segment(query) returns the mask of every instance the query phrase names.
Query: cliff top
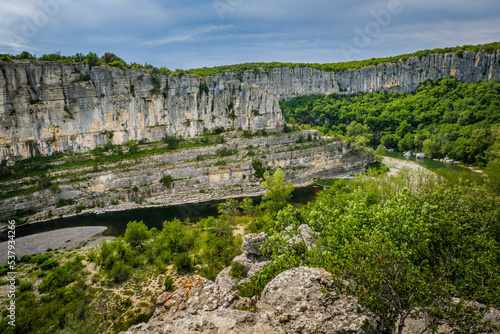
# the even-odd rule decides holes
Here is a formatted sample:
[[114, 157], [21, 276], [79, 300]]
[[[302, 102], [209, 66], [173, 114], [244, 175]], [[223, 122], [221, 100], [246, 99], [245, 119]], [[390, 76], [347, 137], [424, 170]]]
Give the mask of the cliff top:
[[201, 76], [212, 76], [229, 72], [236, 73], [236, 77], [242, 77], [243, 73], [249, 71], [253, 71], [256, 75], [262, 71], [278, 68], [287, 68], [304, 67], [313, 68], [329, 72], [335, 72], [372, 66], [376, 66], [380, 64], [393, 63], [415, 57], [422, 57], [434, 54], [456, 53], [460, 55], [464, 52], [485, 52], [490, 54], [500, 50], [500, 42], [487, 43], [489, 44], [470, 45], [422, 50], [411, 53], [388, 57], [333, 63], [302, 63], [264, 62], [246, 63], [184, 70], [180, 69], [172, 71], [164, 67], [157, 68], [151, 65], [145, 65], [134, 63], [127, 64], [123, 59], [112, 53], [106, 53], [99, 58], [96, 54], [91, 52], [86, 55], [79, 53], [73, 56], [63, 56], [58, 53], [54, 54], [46, 54], [40, 57], [37, 57], [25, 51], [18, 55], [0, 54], [0, 62], [27, 61], [54, 61], [72, 63], [77, 63], [81, 62], [86, 63], [92, 66], [105, 65], [126, 69], [141, 69], [153, 72], [162, 73], [166, 75], [182, 75], [191, 74]]

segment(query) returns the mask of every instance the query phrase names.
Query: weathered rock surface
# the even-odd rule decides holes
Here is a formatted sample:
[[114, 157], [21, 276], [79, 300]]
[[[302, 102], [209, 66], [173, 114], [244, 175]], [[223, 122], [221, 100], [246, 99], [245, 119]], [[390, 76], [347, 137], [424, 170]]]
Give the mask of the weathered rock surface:
[[121, 144], [131, 139], [157, 141], [167, 134], [186, 137], [192, 137], [217, 128], [266, 129], [280, 128], [284, 123], [278, 101], [311, 94], [349, 94], [382, 90], [411, 91], [424, 81], [452, 77], [467, 83], [490, 80], [500, 81], [500, 50], [492, 54], [471, 52], [435, 54], [357, 69], [334, 72], [328, 72], [306, 67], [271, 69], [260, 73], [246, 72], [240, 82], [234, 73], [204, 78], [192, 75], [180, 76], [163, 76], [160, 82], [153, 80], [151, 76], [139, 69], [125, 70], [105, 66], [91, 67], [82, 63], [37, 62], [17, 61], [13, 63], [0, 62], [0, 160], [29, 157], [39, 155], [48, 155], [59, 152], [83, 152], [108, 143]]
[[72, 64], [56, 62], [35, 62], [17, 61], [13, 63], [0, 62], [0, 160], [24, 158], [41, 155], [45, 156], [60, 152], [84, 152], [109, 143], [122, 144], [130, 140], [140, 140], [157, 141], [166, 135], [193, 137], [216, 128], [231, 129], [274, 129], [282, 127], [283, 121], [277, 98], [270, 92], [244, 83], [217, 78], [201, 78], [197, 76], [163, 76], [160, 82], [155, 82], [147, 72], [138, 69], [124, 70], [106, 66], [91, 67], [82, 63]]
[[237, 285], [241, 285], [246, 283], [266, 265], [270, 263], [270, 258], [262, 257], [262, 252], [260, 248], [262, 244], [268, 237], [267, 233], [262, 232], [259, 234], [255, 234], [251, 233], [244, 236], [243, 244], [242, 245], [243, 253], [232, 260], [233, 263], [239, 263], [242, 267], [242, 273], [244, 277], [241, 279], [236, 279], [230, 275], [231, 265], [223, 270], [217, 275], [215, 283], [222, 287], [233, 291]]
[[[84, 166], [64, 171], [52, 170], [48, 176], [52, 177], [52, 183], [60, 184], [56, 191], [45, 190], [23, 195], [18, 195], [0, 200], [0, 218], [12, 216], [25, 211], [40, 211], [28, 218], [28, 222], [75, 214], [79, 203], [88, 210], [105, 210], [138, 208], [146, 206], [167, 205], [202, 202], [233, 197], [262, 195], [265, 190], [259, 186], [260, 181], [256, 178], [252, 163], [259, 159], [265, 167], [273, 169], [281, 168], [285, 171], [287, 182], [292, 182], [296, 185], [306, 185], [311, 183], [314, 177], [341, 177], [365, 171], [366, 167], [373, 159], [372, 150], [359, 150], [345, 142], [330, 138], [321, 138], [316, 130], [293, 133], [284, 133], [262, 137], [246, 138], [230, 138], [223, 144], [181, 150], [156, 155], [144, 156], [139, 159], [101, 165], [97, 170], [92, 166]], [[0, 194], [6, 194], [14, 188], [19, 190], [31, 188], [36, 178], [26, 177], [22, 179], [0, 182]], [[175, 181], [168, 189], [160, 181], [165, 175], [170, 175]], [[221, 157], [217, 152], [224, 149], [235, 151], [233, 156]], [[58, 206], [64, 201], [73, 201], [74, 205]], [[297, 144], [301, 137], [311, 139], [305, 143]], [[65, 174], [81, 174], [75, 182], [74, 177]], [[121, 205], [111, 205], [114, 200]], [[142, 204], [135, 203], [142, 198]]]
[[139, 324], [130, 328], [126, 334], [187, 333], [305, 333], [366, 333], [366, 322], [373, 323], [373, 319], [368, 315], [357, 312], [358, 306], [356, 299], [341, 295], [337, 296], [331, 275], [323, 269], [300, 267], [283, 272], [268, 284], [256, 304], [256, 312], [245, 311], [234, 308], [242, 300], [234, 293], [198, 276], [187, 279], [181, 288], [173, 293], [160, 296], [155, 313], [148, 323]]
[[[469, 83], [492, 80], [500, 81], [500, 50], [492, 54], [488, 54], [484, 52], [464, 52], [460, 54], [455, 53], [435, 54], [419, 57], [413, 57], [393, 63], [388, 63], [356, 69], [334, 72], [327, 72], [307, 67], [287, 68], [277, 68], [256, 74], [252, 72], [246, 72], [242, 80], [254, 86], [259, 86], [274, 93], [281, 100], [287, 100], [299, 96], [318, 94], [352, 94], [360, 92], [371, 92], [380, 90], [403, 91], [413, 91], [419, 85], [427, 80], [447, 78], [455, 78], [460, 81]], [[227, 74], [224, 78], [234, 78], [235, 75]]]
[[260, 247], [263, 241], [265, 241], [268, 237], [267, 233], [262, 232], [259, 234], [255, 234], [251, 233], [244, 236], [244, 240], [242, 245], [241, 248], [250, 254], [256, 255], [258, 256], [262, 255], [262, 250], [261, 252]]

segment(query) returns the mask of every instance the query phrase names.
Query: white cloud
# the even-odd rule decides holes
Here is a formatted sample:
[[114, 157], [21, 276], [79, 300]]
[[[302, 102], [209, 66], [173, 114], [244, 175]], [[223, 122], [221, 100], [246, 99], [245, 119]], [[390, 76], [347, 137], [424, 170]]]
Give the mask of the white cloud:
[[172, 43], [174, 42], [193, 41], [198, 37], [208, 34], [212, 32], [232, 29], [234, 27], [231, 25], [215, 25], [211, 26], [195, 29], [185, 33], [153, 40], [144, 43], [144, 45], [155, 46]]

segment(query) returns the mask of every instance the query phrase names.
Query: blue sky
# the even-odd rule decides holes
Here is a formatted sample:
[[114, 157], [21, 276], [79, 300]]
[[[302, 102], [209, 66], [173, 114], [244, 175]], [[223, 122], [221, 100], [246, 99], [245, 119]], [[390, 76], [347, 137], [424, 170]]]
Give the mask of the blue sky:
[[500, 1], [496, 0], [354, 0], [207, 0], [180, 1], [138, 0], [0, 0], [0, 53], [17, 54], [25, 50], [37, 55], [59, 52], [64, 55], [93, 51], [101, 55], [106, 52], [113, 52], [128, 62], [147, 63], [172, 69], [183, 69], [250, 62], [338, 62], [396, 55], [424, 49], [500, 41]]

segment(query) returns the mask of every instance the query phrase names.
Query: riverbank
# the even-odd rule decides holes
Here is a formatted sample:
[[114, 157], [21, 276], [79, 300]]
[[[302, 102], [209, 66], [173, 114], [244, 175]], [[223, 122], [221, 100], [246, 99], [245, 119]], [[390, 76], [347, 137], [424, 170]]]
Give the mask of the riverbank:
[[423, 173], [427, 172], [432, 173], [428, 168], [423, 167], [412, 161], [398, 159], [385, 156], [384, 155], [382, 162], [385, 166], [389, 168], [388, 176], [389, 175], [395, 175], [399, 173], [403, 168], [407, 168], [411, 170], [416, 172]]
[[[103, 239], [102, 233], [108, 228], [103, 226], [88, 226], [84, 227], [78, 227], [68, 228], [21, 237], [15, 239], [15, 253], [18, 258], [30, 254], [36, 254], [59, 250], [68, 250], [76, 248], [85, 244], [85, 246], [92, 246], [99, 243]], [[7, 257], [8, 241], [5, 242], [0, 242], [0, 251], [2, 255], [0, 259], [0, 264], [3, 264], [7, 262]]]

